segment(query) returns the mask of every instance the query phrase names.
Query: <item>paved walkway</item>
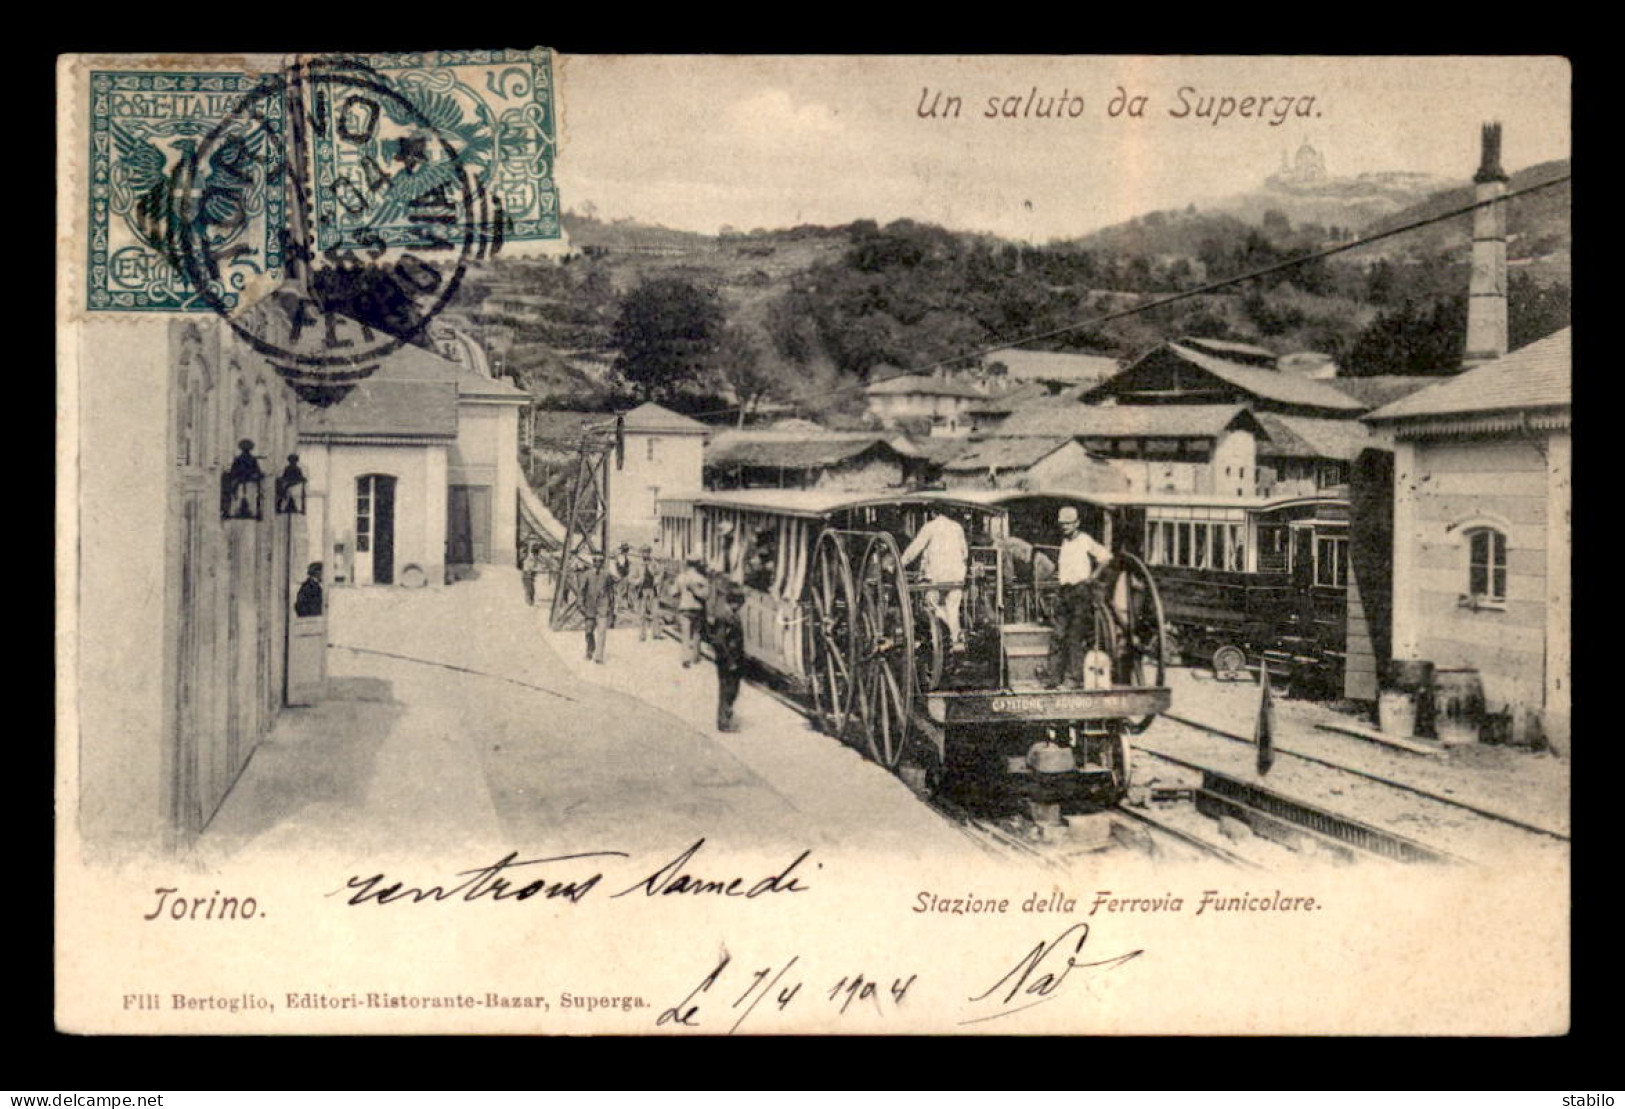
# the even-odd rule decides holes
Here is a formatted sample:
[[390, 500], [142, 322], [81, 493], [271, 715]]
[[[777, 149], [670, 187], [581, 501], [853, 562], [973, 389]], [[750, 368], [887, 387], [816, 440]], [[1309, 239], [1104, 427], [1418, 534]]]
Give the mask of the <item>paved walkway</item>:
[[525, 607], [517, 572], [487, 568], [480, 578], [438, 590], [330, 590], [328, 696], [316, 707], [285, 710], [199, 841], [201, 861], [261, 852], [322, 851], [373, 860], [488, 848], [679, 849], [699, 838], [747, 850], [838, 844], [909, 851], [968, 850], [964, 836], [915, 800], [897, 780], [834, 741], [810, 732], [797, 714], [749, 687], [740, 701], [741, 734], [722, 736], [714, 731], [715, 668], [681, 669], [675, 642], [637, 645], [635, 632], [615, 631], [607, 667], [581, 660], [580, 637], [547, 633], [544, 609]]

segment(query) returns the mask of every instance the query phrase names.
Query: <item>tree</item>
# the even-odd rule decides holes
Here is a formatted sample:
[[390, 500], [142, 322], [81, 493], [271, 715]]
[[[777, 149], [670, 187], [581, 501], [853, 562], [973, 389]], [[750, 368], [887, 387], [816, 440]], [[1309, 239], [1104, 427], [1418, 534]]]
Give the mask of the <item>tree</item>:
[[738, 408], [738, 425], [743, 426], [746, 415], [760, 400], [780, 390], [780, 380], [767, 369], [758, 347], [745, 332], [736, 327], [728, 327], [723, 330], [716, 353], [716, 368], [719, 375], [732, 391]]
[[614, 371], [641, 400], [669, 401], [701, 383], [723, 337], [724, 313], [716, 294], [679, 278], [657, 278], [646, 281], [624, 297], [612, 331], [612, 342], [619, 351]]

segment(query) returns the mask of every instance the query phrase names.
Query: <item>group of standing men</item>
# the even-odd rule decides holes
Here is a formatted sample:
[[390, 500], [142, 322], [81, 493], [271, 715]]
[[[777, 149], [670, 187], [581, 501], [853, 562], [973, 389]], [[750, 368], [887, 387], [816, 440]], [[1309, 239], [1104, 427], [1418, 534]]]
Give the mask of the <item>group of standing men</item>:
[[[733, 717], [746, 659], [739, 612], [745, 598], [741, 586], [720, 576], [716, 583], [716, 604], [712, 604], [713, 583], [698, 560], [691, 560], [675, 579], [676, 603], [682, 627], [685, 670], [701, 662], [701, 641], [711, 642], [719, 677], [718, 728], [725, 732], [737, 731]], [[637, 619], [640, 642], [658, 635], [663, 574], [647, 544], [634, 556], [630, 544], [622, 543], [611, 559], [597, 552], [578, 579], [577, 594], [584, 621], [586, 657], [599, 665], [606, 662], [608, 629], [615, 627], [619, 613], [629, 609]], [[527, 603], [535, 605], [535, 576], [542, 568], [540, 552], [532, 547], [521, 560]]]

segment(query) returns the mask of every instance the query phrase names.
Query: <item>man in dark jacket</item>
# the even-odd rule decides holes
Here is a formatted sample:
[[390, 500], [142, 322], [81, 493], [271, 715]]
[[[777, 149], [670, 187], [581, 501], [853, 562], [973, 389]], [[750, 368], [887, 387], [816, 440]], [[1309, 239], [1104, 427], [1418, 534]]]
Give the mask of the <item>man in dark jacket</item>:
[[710, 641], [714, 652], [718, 678], [718, 699], [717, 728], [723, 732], [736, 732], [738, 728], [733, 719], [734, 707], [739, 691], [746, 657], [740, 611], [745, 599], [744, 591], [736, 584], [726, 588], [725, 601], [710, 624]]
[[322, 615], [324, 607], [323, 598], [323, 590], [321, 582], [324, 565], [320, 562], [312, 562], [307, 569], [307, 579], [300, 585], [295, 602], [295, 615], [299, 617], [310, 617]]
[[587, 657], [600, 664], [604, 663], [607, 644], [607, 627], [600, 628], [600, 621], [606, 621], [613, 609], [616, 579], [611, 570], [607, 568], [602, 554], [593, 554], [591, 569], [582, 576], [580, 588], [580, 602], [584, 619]]

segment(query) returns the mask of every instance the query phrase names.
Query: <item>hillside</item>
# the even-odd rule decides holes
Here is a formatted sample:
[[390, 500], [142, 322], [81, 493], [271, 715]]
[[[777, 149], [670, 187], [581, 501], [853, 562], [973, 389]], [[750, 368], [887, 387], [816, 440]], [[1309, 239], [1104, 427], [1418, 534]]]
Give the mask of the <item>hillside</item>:
[[[1565, 264], [1571, 241], [1571, 182], [1563, 182], [1508, 204], [1508, 257], [1515, 263], [1561, 256]], [[1363, 250], [1362, 255], [1416, 258], [1465, 251], [1470, 240], [1472, 215], [1467, 214]], [[1435, 192], [1422, 200], [1371, 222], [1363, 231], [1369, 235], [1441, 214], [1474, 203], [1474, 187], [1468, 183]], [[1571, 161], [1564, 159], [1532, 166], [1511, 175], [1507, 190], [1515, 191], [1553, 180], [1571, 172]]]

